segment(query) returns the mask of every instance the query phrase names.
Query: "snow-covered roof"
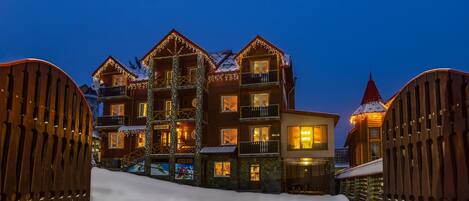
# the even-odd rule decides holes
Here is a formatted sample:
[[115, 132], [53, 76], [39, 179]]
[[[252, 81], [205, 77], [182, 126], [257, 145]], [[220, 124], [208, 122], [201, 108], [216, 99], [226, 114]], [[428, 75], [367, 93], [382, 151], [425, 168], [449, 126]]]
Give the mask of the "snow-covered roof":
[[352, 115], [358, 115], [366, 113], [373, 113], [378, 112], [378, 113], [387, 111], [386, 107], [384, 103], [380, 101], [372, 101], [374, 102], [370, 102], [360, 105], [355, 111]]
[[118, 132], [124, 132], [124, 133], [133, 131], [137, 131], [146, 130], [146, 125], [139, 125], [135, 126], [122, 126], [118, 128]]
[[222, 51], [216, 52], [210, 54], [210, 56], [214, 61], [217, 66], [217, 68], [214, 73], [218, 73], [233, 72], [239, 70], [239, 67], [237, 63], [234, 58], [235, 58], [236, 54], [235, 54], [230, 50], [226, 50]]
[[204, 147], [200, 152], [200, 153], [205, 154], [224, 153], [234, 153], [236, 149], [236, 146], [220, 146], [218, 147]]
[[336, 174], [336, 179], [343, 179], [355, 177], [373, 175], [378, 174], [382, 174], [383, 172], [383, 159], [381, 158], [376, 160], [375, 160], [361, 165], [346, 169], [345, 169], [341, 171]]

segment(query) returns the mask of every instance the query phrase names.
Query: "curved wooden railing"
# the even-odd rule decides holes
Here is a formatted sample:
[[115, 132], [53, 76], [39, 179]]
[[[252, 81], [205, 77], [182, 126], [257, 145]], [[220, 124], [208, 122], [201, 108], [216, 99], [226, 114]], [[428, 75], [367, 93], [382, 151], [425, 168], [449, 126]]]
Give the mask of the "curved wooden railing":
[[33, 59], [25, 59], [7, 63], [0, 64], [0, 167], [0, 200], [90, 200], [91, 151], [92, 133], [92, 113], [80, 89], [69, 76], [56, 66], [43, 60]]
[[422, 73], [407, 83], [395, 96], [385, 116], [383, 124], [384, 178], [385, 194], [386, 200], [469, 200], [469, 192], [467, 188], [469, 184], [469, 138], [467, 132], [469, 128], [469, 120], [468, 116], [469, 108], [469, 74], [449, 69], [436, 69]]

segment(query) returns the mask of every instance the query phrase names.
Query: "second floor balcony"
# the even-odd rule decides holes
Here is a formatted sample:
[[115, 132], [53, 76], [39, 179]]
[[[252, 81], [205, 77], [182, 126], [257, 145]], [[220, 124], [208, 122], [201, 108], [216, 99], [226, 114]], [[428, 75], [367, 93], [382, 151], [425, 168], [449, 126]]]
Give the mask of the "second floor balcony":
[[278, 140], [269, 140], [267, 141], [249, 141], [239, 142], [239, 154], [242, 155], [247, 155], [266, 154], [279, 154], [280, 148], [280, 144]]
[[241, 106], [240, 120], [263, 120], [263, 119], [267, 120], [278, 119], [280, 118], [279, 109], [279, 105], [277, 104], [272, 104], [274, 105], [262, 106]]
[[128, 94], [128, 90], [126, 86], [115, 86], [111, 87], [105, 87], [99, 88], [99, 97], [102, 99], [122, 98], [129, 98]]
[[126, 125], [127, 121], [127, 117], [125, 116], [100, 116], [102, 117], [97, 117], [97, 122], [96, 122], [98, 127], [110, 127]]
[[[179, 121], [192, 121], [196, 119], [196, 108], [180, 108], [176, 113], [176, 120]], [[154, 111], [154, 121], [160, 121], [158, 122], [164, 121], [168, 121], [170, 120], [172, 115], [171, 112], [171, 111], [164, 110]], [[202, 115], [203, 121], [205, 121], [207, 120], [207, 116], [206, 112], [203, 112], [203, 117]]]
[[246, 72], [241, 74], [241, 84], [242, 86], [259, 85], [278, 84], [279, 80], [277, 71], [270, 71], [266, 73], [258, 73]]

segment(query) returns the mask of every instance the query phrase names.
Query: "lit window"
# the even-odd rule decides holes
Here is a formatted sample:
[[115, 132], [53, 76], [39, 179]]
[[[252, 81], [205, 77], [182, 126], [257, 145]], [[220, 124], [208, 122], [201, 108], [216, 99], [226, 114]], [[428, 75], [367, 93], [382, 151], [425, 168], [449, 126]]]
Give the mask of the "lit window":
[[164, 147], [169, 147], [170, 145], [170, 132], [163, 132], [161, 136], [161, 145]]
[[165, 116], [168, 117], [172, 114], [171, 113], [172, 101], [170, 100], [166, 100], [165, 103]]
[[306, 126], [302, 127], [298, 126], [288, 127], [288, 148], [291, 149], [327, 149], [327, 126]]
[[373, 160], [381, 158], [381, 149], [380, 145], [381, 146], [379, 142], [373, 142], [371, 143], [370, 144], [371, 160]]
[[138, 112], [138, 117], [146, 117], [147, 115], [147, 103], [139, 103]]
[[230, 162], [224, 161], [226, 162], [215, 162], [214, 165], [214, 176], [217, 177], [229, 177], [230, 175], [231, 170], [230, 166]]
[[190, 83], [195, 83], [197, 78], [197, 69], [195, 68], [190, 68], [189, 73], [189, 79]]
[[236, 112], [238, 110], [237, 106], [238, 98], [237, 96], [221, 96], [222, 108], [221, 107], [222, 112]]
[[251, 106], [256, 107], [267, 107], [269, 104], [269, 94], [267, 93], [261, 93], [259, 94], [252, 94], [251, 97]]
[[165, 78], [165, 82], [167, 86], [170, 86], [172, 81], [172, 76], [173, 78], [172, 73], [172, 71], [166, 71], [165, 76], [166, 76]]
[[198, 101], [197, 98], [193, 98], [191, 104], [195, 109], [197, 106]]
[[222, 145], [235, 145], [237, 144], [237, 140], [238, 130], [236, 129], [223, 129], [221, 130], [222, 138]]
[[372, 139], [380, 139], [380, 128], [378, 127], [371, 127], [373, 128], [369, 128], [369, 138]]
[[253, 65], [252, 70], [253, 73], [256, 74], [264, 74], [269, 72], [269, 61], [267, 60], [261, 60], [259, 61], [254, 61], [252, 65]]
[[251, 164], [250, 167], [250, 181], [260, 181], [260, 165], [258, 164]]
[[122, 133], [112, 132], [108, 134], [109, 138], [109, 145], [108, 143], [109, 149], [120, 149], [124, 148], [124, 134]]
[[124, 104], [112, 104], [111, 107], [111, 116], [124, 116], [125, 111]]
[[137, 136], [137, 147], [139, 148], [144, 147], [145, 143], [145, 133], [139, 133]]
[[251, 128], [251, 141], [255, 142], [262, 141], [268, 141], [269, 139], [269, 127], [253, 127], [255, 128]]
[[125, 86], [126, 84], [125, 76], [123, 75], [113, 75], [112, 78], [112, 86]]

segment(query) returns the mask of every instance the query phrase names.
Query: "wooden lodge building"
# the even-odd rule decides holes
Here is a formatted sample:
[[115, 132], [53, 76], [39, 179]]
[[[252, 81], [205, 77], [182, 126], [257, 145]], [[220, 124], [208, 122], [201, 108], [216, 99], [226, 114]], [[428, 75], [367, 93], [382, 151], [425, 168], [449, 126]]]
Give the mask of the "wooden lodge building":
[[351, 116], [350, 121], [353, 126], [346, 139], [345, 146], [348, 147], [349, 159], [350, 166], [352, 167], [367, 163], [377, 159], [382, 158], [382, 125], [384, 117], [388, 107], [392, 100], [384, 102], [375, 83], [370, 73], [370, 76], [360, 105]]
[[332, 193], [334, 188], [334, 129], [339, 117], [333, 114], [295, 110], [295, 91], [292, 61], [290, 57], [271, 43], [258, 35], [237, 53], [226, 51], [210, 53], [173, 29], [145, 55], [141, 61], [143, 68], [129, 68], [112, 57], [107, 58], [92, 75], [94, 80], [100, 83], [99, 97], [103, 105], [103, 115], [98, 117], [96, 126], [102, 137], [101, 161], [104, 167], [116, 168], [182, 183], [201, 186], [246, 191], [310, 193]]

